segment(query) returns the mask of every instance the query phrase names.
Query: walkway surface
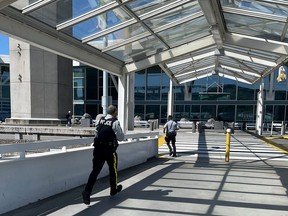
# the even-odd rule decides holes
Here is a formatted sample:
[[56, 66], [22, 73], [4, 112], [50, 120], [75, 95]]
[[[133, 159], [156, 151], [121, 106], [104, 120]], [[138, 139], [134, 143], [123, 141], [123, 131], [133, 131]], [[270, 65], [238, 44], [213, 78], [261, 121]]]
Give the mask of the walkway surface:
[[81, 193], [83, 186], [15, 210], [4, 215], [30, 216], [34, 215], [69, 216], [73, 215], [82, 216], [96, 216], [101, 215], [110, 216], [114, 215], [125, 216], [161, 216], [220, 215], [247, 216], [251, 215], [272, 216], [288, 216], [288, 198], [287, 194], [288, 184], [288, 156], [286, 152], [274, 147], [270, 144], [264, 142], [252, 134], [241, 132], [237, 132], [231, 136], [231, 146], [230, 161], [225, 163], [225, 145], [226, 135], [222, 133], [211, 132], [197, 133], [192, 133], [188, 130], [180, 130], [177, 137], [177, 145], [178, 157], [173, 158], [168, 155], [168, 150], [166, 144], [159, 146], [159, 158], [152, 159], [144, 164], [119, 172], [119, 179], [123, 187], [123, 191], [114, 197], [109, 197], [109, 181], [107, 177], [97, 180], [91, 199], [91, 205], [87, 206], [82, 203]]

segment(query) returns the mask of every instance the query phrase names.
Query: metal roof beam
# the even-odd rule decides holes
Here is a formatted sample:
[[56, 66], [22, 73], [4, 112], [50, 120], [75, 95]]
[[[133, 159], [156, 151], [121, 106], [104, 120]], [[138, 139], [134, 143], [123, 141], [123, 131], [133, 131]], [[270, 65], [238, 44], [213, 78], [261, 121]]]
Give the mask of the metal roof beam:
[[0, 10], [4, 8], [17, 1], [18, 0], [0, 0]]
[[[143, 21], [156, 16], [161, 12], [163, 13], [183, 5], [190, 1], [188, 0], [177, 0], [177, 1], [159, 8], [148, 13], [142, 15], [138, 17], [126, 6], [127, 2], [122, 3], [120, 8], [124, 8], [127, 13], [132, 17], [131, 19], [118, 25], [103, 30], [94, 34], [88, 36], [82, 39], [82, 42], [86, 43], [100, 37], [102, 37], [106, 35], [116, 31], [130, 26], [136, 23], [143, 23]], [[154, 34], [154, 32], [151, 32], [151, 29], [149, 33]], [[120, 1], [118, 0], [117, 1], [120, 6]]]
[[83, 63], [92, 67], [104, 70], [118, 76], [122, 76], [122, 69], [123, 64], [122, 62], [95, 49], [87, 45], [81, 43], [81, 42], [66, 35], [58, 32], [54, 29], [42, 23], [28, 17], [24, 15], [18, 11], [12, 8], [4, 8], [0, 13], [0, 29], [4, 32], [13, 37], [19, 38], [21, 40], [38, 47], [51, 52]]
[[106, 4], [93, 10], [79, 16], [62, 23], [58, 24], [56, 27], [57, 30], [61, 30], [77, 24], [84, 21], [97, 16], [108, 11], [113, 9], [119, 6], [119, 4], [115, 1], [112, 2], [107, 4]]
[[259, 75], [260, 75], [259, 71], [257, 71], [252, 68], [246, 64], [242, 62], [235, 58], [231, 57], [228, 57], [227, 55], [227, 57], [232, 59], [238, 63], [242, 66], [244, 67], [242, 68], [241, 69], [245, 68], [243, 69], [247, 69], [247, 70]]
[[245, 48], [259, 50], [264, 51], [270, 53], [275, 53], [279, 55], [288, 55], [288, 44], [283, 43], [281, 44], [276, 42], [274, 43], [270, 40], [258, 40], [256, 37], [255, 39], [251, 37], [249, 38], [242, 37], [239, 35], [226, 33], [225, 36], [225, 44], [232, 45]]
[[200, 0], [202, 1], [198, 1], [201, 8], [208, 23], [211, 27], [211, 32], [213, 35], [213, 37], [219, 49], [223, 47], [224, 36], [225, 31], [224, 24], [220, 10], [219, 6], [217, 1], [213, 0]]
[[45, 6], [46, 5], [54, 2], [55, 1], [57, 0], [38, 0], [40, 1], [36, 1], [35, 3], [30, 4], [22, 9], [22, 13], [25, 14], [29, 13], [35, 10]]
[[167, 75], [175, 84], [179, 84], [178, 80], [176, 79], [175, 78], [172, 72], [165, 64], [161, 63], [159, 65], [161, 68]]
[[186, 54], [189, 53], [197, 51], [215, 44], [215, 42], [211, 35], [207, 37], [203, 38], [186, 44], [157, 54], [151, 56], [143, 60], [137, 62], [133, 62], [125, 65], [123, 69], [124, 74], [125, 73], [134, 72], [151, 66], [156, 65], [161, 63], [172, 59]]

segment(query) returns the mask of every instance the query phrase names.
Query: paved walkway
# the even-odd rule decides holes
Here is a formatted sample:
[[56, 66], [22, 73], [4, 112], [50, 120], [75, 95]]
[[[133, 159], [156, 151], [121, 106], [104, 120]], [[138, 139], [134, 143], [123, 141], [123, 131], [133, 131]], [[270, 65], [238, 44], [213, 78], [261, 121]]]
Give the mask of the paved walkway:
[[3, 215], [33, 216], [31, 215], [88, 216], [102, 215], [109, 216], [134, 216], [138, 215], [157, 216], [213, 215], [246, 216], [252, 215], [271, 216], [288, 216], [288, 198], [287, 194], [288, 184], [288, 155], [284, 152], [277, 149], [250, 134], [242, 132], [233, 134], [231, 138], [231, 146], [230, 161], [225, 163], [225, 145], [226, 135], [222, 133], [207, 132], [199, 134], [192, 133], [188, 130], [181, 130], [177, 137], [177, 143], [178, 157], [173, 158], [168, 155], [168, 150], [165, 144], [159, 147], [159, 158], [153, 159], [142, 165], [120, 172], [119, 179], [124, 188], [122, 192], [111, 198], [109, 194], [108, 178], [101, 179], [96, 183], [91, 200], [91, 205], [87, 206], [82, 203], [81, 193], [83, 186], [47, 199], [29, 205]]

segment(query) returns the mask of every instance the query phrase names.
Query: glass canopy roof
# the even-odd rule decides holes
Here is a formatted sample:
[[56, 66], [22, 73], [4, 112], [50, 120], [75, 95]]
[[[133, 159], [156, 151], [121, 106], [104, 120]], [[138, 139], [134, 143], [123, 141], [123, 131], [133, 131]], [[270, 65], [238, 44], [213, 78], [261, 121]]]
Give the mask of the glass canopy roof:
[[0, 0], [0, 31], [3, 33], [64, 56], [107, 71], [120, 76], [126, 73], [134, 72], [153, 65], [159, 65], [175, 83], [184, 83], [215, 74], [246, 83], [253, 83], [269, 74], [287, 61], [288, 46], [288, 0], [37, 0]]

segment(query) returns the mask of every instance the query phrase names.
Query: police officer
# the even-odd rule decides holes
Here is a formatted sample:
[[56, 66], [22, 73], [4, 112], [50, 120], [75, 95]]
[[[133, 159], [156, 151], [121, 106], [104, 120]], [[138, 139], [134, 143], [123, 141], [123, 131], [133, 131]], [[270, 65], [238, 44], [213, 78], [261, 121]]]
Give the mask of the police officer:
[[107, 115], [101, 118], [98, 123], [96, 127], [96, 133], [94, 141], [93, 162], [93, 168], [91, 172], [87, 183], [85, 189], [82, 193], [83, 202], [88, 205], [90, 204], [90, 197], [93, 187], [102, 168], [106, 160], [109, 167], [110, 183], [110, 195], [113, 196], [122, 190], [122, 185], [118, 185], [117, 172], [117, 165], [118, 159], [116, 151], [118, 144], [117, 140], [121, 141], [124, 140], [124, 134], [117, 118], [118, 112], [116, 106], [110, 105], [107, 109]]

